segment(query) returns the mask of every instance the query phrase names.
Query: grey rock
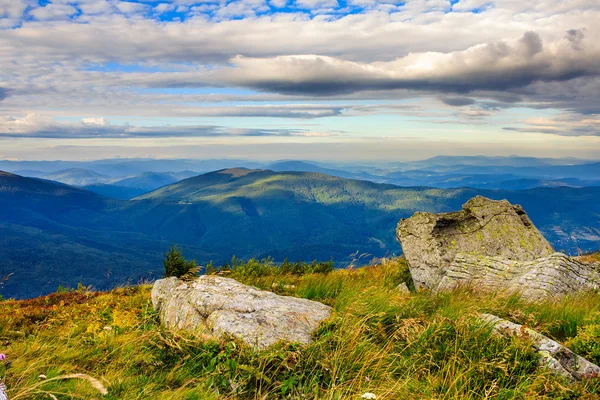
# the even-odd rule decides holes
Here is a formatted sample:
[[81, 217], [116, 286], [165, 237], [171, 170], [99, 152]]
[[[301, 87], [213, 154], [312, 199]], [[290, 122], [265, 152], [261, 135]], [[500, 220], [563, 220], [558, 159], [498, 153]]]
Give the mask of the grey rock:
[[320, 323], [331, 315], [332, 309], [326, 305], [310, 300], [278, 295], [242, 284], [232, 279], [218, 276], [201, 276], [193, 281], [185, 282], [173, 277], [156, 281], [152, 291], [152, 303], [163, 324], [170, 328], [184, 330], [201, 335], [205, 334], [215, 337], [231, 337], [238, 338], [255, 348], [262, 349], [280, 341], [306, 344], [310, 342], [314, 331]]
[[510, 204], [507, 200], [495, 201], [478, 195], [462, 206], [462, 211], [438, 214], [418, 212], [411, 217], [400, 221], [396, 233], [401, 244], [416, 288], [436, 290], [457, 254], [492, 257], [497, 256], [510, 260], [529, 261], [549, 256], [555, 251], [534, 225], [520, 206]]
[[404, 282], [397, 286], [397, 290], [401, 293], [400, 294], [407, 296], [410, 295], [410, 290], [406, 283]]
[[574, 352], [555, 341], [533, 330], [490, 314], [482, 314], [481, 319], [494, 327], [494, 331], [499, 334], [506, 337], [516, 336], [525, 337], [531, 340], [533, 346], [540, 356], [540, 363], [543, 367], [547, 367], [550, 371], [563, 377], [572, 382], [581, 380], [587, 378], [597, 377], [600, 373], [600, 367], [575, 354]]
[[580, 262], [561, 253], [555, 253], [550, 256], [531, 261], [517, 261], [504, 259], [500, 257], [482, 257], [462, 254], [458, 254], [447, 270], [438, 287], [437, 291], [448, 291], [462, 285], [468, 285], [479, 290], [502, 292], [509, 294], [518, 293], [523, 297], [532, 300], [559, 297], [581, 291], [596, 289], [600, 286], [600, 265]]

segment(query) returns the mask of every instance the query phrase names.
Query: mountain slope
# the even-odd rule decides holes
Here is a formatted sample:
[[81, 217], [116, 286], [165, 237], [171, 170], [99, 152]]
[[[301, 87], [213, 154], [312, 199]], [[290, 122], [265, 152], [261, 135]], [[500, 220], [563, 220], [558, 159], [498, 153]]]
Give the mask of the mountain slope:
[[267, 169], [278, 172], [311, 172], [320, 173], [342, 178], [368, 180], [375, 182], [380, 182], [385, 181], [385, 177], [375, 175], [363, 172], [347, 171], [347, 170], [327, 168], [301, 161], [281, 161], [269, 165]]
[[53, 182], [4, 173], [0, 174], [0, 279], [14, 273], [0, 288], [0, 295], [23, 297], [54, 291], [60, 285], [76, 286], [79, 281], [102, 288], [124, 283], [129, 278], [136, 280], [160, 262], [160, 257], [155, 250], [169, 244], [123, 228], [118, 211], [119, 203], [108, 200], [88, 191]]
[[27, 297], [54, 291], [59, 284], [73, 286], [79, 282], [105, 288], [146, 277], [160, 275], [162, 254], [172, 242], [182, 245], [186, 257], [196, 259], [201, 265], [213, 259], [217, 265], [226, 262], [234, 255], [245, 258], [273, 256], [278, 262], [287, 257], [293, 260], [331, 259], [345, 264], [361, 254], [370, 254], [360, 262], [367, 262], [373, 257], [390, 256], [401, 252], [394, 233], [397, 222], [417, 211], [443, 212], [457, 210], [470, 198], [478, 194], [495, 199], [504, 199], [523, 205], [535, 223], [556, 248], [573, 252], [600, 248], [600, 188], [544, 188], [513, 192], [466, 189], [436, 189], [420, 187], [402, 187], [339, 178], [316, 173], [296, 172], [278, 172], [237, 168], [214, 172], [184, 180], [129, 201], [110, 200], [86, 191], [50, 182], [7, 174], [0, 175], [0, 260], [0, 277], [15, 273], [0, 290], [3, 296]]
[[[336, 222], [330, 222], [331, 227], [345, 226], [360, 230], [366, 235], [357, 240], [357, 250], [374, 239], [385, 249], [392, 251], [396, 246], [393, 229], [397, 220], [411, 215], [416, 211], [439, 212], [457, 210], [468, 199], [478, 194], [495, 199], [505, 199], [523, 205], [543, 232], [558, 248], [573, 251], [580, 249], [592, 249], [600, 245], [600, 207], [596, 201], [600, 193], [600, 188], [595, 187], [580, 189], [565, 187], [536, 188], [523, 191], [500, 191], [468, 189], [438, 189], [415, 187], [400, 187], [369, 182], [343, 179], [315, 173], [289, 172], [280, 173], [264, 170], [249, 170], [238, 169], [218, 171], [182, 181], [137, 198], [162, 203], [167, 202], [185, 204], [189, 207], [211, 206], [226, 208], [231, 214], [253, 218], [272, 227], [284, 224], [301, 226], [311, 221], [322, 221], [324, 227], [329, 227], [325, 222], [333, 218]], [[300, 217], [301, 213], [309, 209], [311, 214]], [[238, 222], [238, 226], [243, 226], [252, 222]]]
[[99, 174], [91, 170], [76, 168], [64, 170], [56, 172], [45, 174], [41, 176], [42, 178], [75, 186], [82, 186], [94, 184], [108, 183], [112, 181], [111, 177]]
[[170, 172], [164, 173], [148, 172], [135, 176], [116, 181], [113, 183], [118, 186], [133, 188], [149, 191], [177, 182], [183, 179], [198, 175], [196, 173], [189, 171], [185, 171], [178, 173], [174, 173]]

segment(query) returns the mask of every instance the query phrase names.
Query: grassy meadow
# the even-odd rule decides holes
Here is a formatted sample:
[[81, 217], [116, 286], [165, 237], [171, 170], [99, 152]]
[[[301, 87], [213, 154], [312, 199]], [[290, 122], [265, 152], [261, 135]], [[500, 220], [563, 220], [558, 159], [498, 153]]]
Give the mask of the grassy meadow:
[[255, 351], [238, 341], [190, 336], [162, 328], [152, 308], [149, 285], [120, 288], [109, 292], [94, 292], [83, 287], [29, 300], [0, 302], [0, 350], [7, 358], [0, 362], [0, 375], [5, 381], [10, 399], [357, 399], [370, 392], [378, 399], [592, 399], [600, 397], [600, 379], [570, 384], [538, 367], [538, 359], [525, 338], [499, 338], [476, 318], [479, 312], [491, 313], [531, 327], [563, 343], [592, 362], [600, 363], [600, 293], [585, 293], [553, 303], [528, 304], [518, 298], [478, 294], [466, 289], [439, 295], [423, 292], [404, 296], [395, 286], [410, 279], [405, 261], [383, 260], [380, 266], [330, 271], [327, 263], [289, 265], [286, 269], [269, 262], [234, 262], [229, 267], [229, 276], [264, 289], [323, 302], [334, 308], [334, 315], [315, 333], [312, 345], [280, 344], [263, 351]]

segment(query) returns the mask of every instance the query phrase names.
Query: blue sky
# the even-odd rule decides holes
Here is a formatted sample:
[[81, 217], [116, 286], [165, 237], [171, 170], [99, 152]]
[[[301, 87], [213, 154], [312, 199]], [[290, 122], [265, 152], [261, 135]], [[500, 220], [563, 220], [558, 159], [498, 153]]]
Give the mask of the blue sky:
[[203, 156], [227, 157], [362, 160], [423, 158], [439, 154], [470, 154], [598, 157], [600, 153], [600, 35], [600, 4], [595, 0], [558, 1], [414, 0], [399, 1], [359, 0], [207, 0], [131, 1], [109, 0], [0, 0], [0, 157], [22, 159]]

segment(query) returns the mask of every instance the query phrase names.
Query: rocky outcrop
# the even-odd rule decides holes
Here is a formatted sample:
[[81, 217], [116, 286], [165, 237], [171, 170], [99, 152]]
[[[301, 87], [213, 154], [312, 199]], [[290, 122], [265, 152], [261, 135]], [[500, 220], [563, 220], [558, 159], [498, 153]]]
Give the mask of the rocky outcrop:
[[173, 277], [156, 281], [152, 291], [152, 302], [163, 324], [168, 327], [216, 337], [229, 337], [238, 338], [256, 348], [261, 349], [280, 341], [308, 344], [314, 331], [322, 321], [328, 318], [332, 312], [331, 308], [320, 303], [304, 299], [277, 295], [273, 293], [242, 284], [232, 279], [218, 276], [201, 276], [193, 281], [185, 282]]
[[490, 314], [482, 314], [481, 319], [493, 326], [495, 332], [503, 336], [508, 337], [515, 336], [524, 337], [531, 341], [533, 348], [540, 354], [540, 364], [544, 367], [570, 381], [581, 380], [587, 378], [596, 378], [600, 373], [600, 367], [588, 361], [557, 342], [529, 328], [523, 326], [500, 318]]
[[481, 290], [514, 293], [519, 293], [522, 297], [534, 300], [552, 297], [558, 297], [584, 290], [600, 288], [600, 265], [580, 262], [561, 253], [555, 253], [550, 256], [531, 261], [517, 261], [504, 259], [500, 257], [486, 257], [458, 254], [448, 268], [438, 287], [439, 291], [447, 291], [466, 284]]
[[510, 204], [507, 200], [497, 201], [478, 196], [463, 204], [462, 211], [438, 214], [418, 212], [411, 217], [400, 221], [397, 230], [397, 237], [401, 244], [414, 281], [415, 287], [436, 290], [458, 254], [480, 257], [500, 257], [507, 260], [532, 261], [542, 257], [547, 257], [554, 253], [552, 247], [536, 228], [520, 206]]

